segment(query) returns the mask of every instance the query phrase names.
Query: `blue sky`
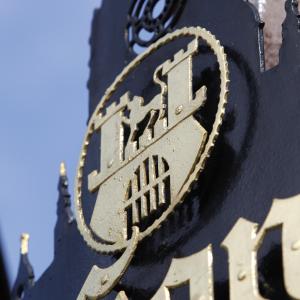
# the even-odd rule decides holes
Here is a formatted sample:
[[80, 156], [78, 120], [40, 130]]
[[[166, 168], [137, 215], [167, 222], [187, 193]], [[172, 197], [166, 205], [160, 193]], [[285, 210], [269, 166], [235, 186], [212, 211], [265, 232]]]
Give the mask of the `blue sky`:
[[4, 249], [11, 282], [15, 279], [19, 258], [19, 237], [22, 232], [30, 233], [29, 256], [35, 271], [37, 279], [53, 260], [53, 233], [56, 217], [57, 186], [60, 162], [64, 160], [67, 166], [71, 192], [73, 196], [73, 185], [76, 166], [85, 129], [88, 109], [88, 97], [86, 85], [89, 74], [88, 64], [89, 56], [89, 47], [88, 42], [92, 17], [94, 8], [99, 7], [101, 0], [53, 0], [49, 1], [27, 0], [0, 0], [0, 134], [1, 140], [0, 171], [0, 228], [2, 244]]

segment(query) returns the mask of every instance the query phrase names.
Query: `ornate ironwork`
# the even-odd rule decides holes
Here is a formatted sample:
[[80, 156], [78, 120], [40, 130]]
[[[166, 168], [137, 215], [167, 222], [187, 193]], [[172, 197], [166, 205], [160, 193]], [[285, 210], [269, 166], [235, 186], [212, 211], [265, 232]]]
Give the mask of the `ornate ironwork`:
[[[110, 253], [124, 249], [128, 246], [128, 241], [126, 216], [128, 206], [123, 204], [131, 174], [148, 158], [159, 153], [167, 158], [170, 169], [167, 173], [171, 183], [170, 204], [164, 212], [149, 225], [142, 229], [139, 236], [140, 240], [149, 235], [172, 213], [174, 209], [184, 198], [202, 171], [218, 137], [226, 107], [229, 85], [229, 75], [227, 59], [224, 49], [214, 35], [205, 29], [198, 27], [190, 27], [178, 30], [165, 36], [151, 46], [128, 65], [109, 88], [95, 110], [89, 122], [82, 148], [75, 185], [75, 200], [78, 228], [87, 244], [96, 251], [104, 253]], [[187, 46], [187, 50], [181, 49], [170, 59], [157, 66], [153, 75], [153, 80], [162, 90], [146, 105], [142, 97], [136, 96], [131, 97], [129, 91], [122, 95], [118, 105], [114, 101], [103, 113], [103, 108], [111, 98], [113, 93], [125, 79], [131, 71], [138, 67], [142, 61], [162, 46], [181, 37], [189, 37], [194, 39]], [[204, 85], [193, 94], [193, 57], [198, 55], [200, 39], [210, 47], [218, 62], [220, 75], [220, 91], [211, 130], [207, 131], [193, 116], [204, 104], [206, 100], [207, 89]], [[84, 199], [82, 195], [84, 176], [83, 170], [86, 164], [88, 153], [88, 148], [93, 135], [99, 135], [101, 130], [100, 171], [94, 170], [87, 177], [88, 189], [91, 194], [97, 192], [97, 198], [89, 224], [86, 222], [83, 205]], [[132, 225], [138, 224], [139, 214], [136, 202], [132, 202], [133, 214]], [[130, 136], [125, 146], [123, 122], [130, 126]], [[146, 121], [146, 126], [141, 135], [139, 134], [140, 124]], [[130, 109], [130, 117], [128, 121], [124, 113], [126, 109]], [[155, 184], [162, 186], [160, 181], [155, 178]], [[160, 78], [167, 77], [167, 84]], [[95, 239], [94, 234], [101, 240]]]
[[147, 47], [164, 35], [169, 32], [181, 15], [186, 0], [137, 0], [133, 0], [128, 13], [128, 21], [126, 35], [130, 49], [134, 48], [135, 43], [136, 44], [142, 47]]

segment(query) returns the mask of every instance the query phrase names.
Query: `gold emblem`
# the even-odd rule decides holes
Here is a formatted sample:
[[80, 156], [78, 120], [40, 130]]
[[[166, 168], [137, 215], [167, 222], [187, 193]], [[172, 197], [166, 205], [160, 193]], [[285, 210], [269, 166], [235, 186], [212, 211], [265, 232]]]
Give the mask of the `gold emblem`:
[[[285, 288], [287, 293], [291, 299], [300, 300], [300, 288], [299, 284], [300, 276], [299, 268], [300, 264], [300, 236], [299, 232], [300, 224], [299, 216], [300, 210], [300, 195], [297, 195], [286, 199], [274, 199], [269, 212], [264, 222], [258, 230], [259, 225], [243, 218], [240, 218], [226, 237], [221, 245], [228, 253], [229, 284], [230, 286], [230, 300], [268, 300], [260, 295], [258, 280], [257, 254], [268, 232], [279, 228], [281, 229], [283, 274]], [[168, 272], [162, 284], [151, 300], [170, 300], [170, 289], [188, 284], [190, 293], [189, 299], [196, 299], [211, 300], [215, 299], [214, 295], [213, 274], [212, 270], [213, 262], [212, 245], [208, 245], [205, 249], [188, 257], [177, 259], [173, 259]]]
[[[108, 89], [91, 117], [83, 144], [75, 187], [75, 198], [78, 227], [88, 245], [97, 251], [108, 253], [126, 248], [130, 244], [133, 226], [139, 227], [139, 241], [154, 231], [183, 199], [202, 170], [216, 140], [223, 116], [227, 99], [228, 87], [228, 66], [224, 49], [212, 34], [204, 29], [198, 27], [181, 29], [167, 35], [155, 43], [128, 65]], [[143, 61], [160, 47], [181, 37], [189, 37], [193, 40], [168, 60], [157, 66], [153, 75], [153, 81], [161, 90], [149, 103], [145, 104], [142, 97], [130, 95], [129, 91], [120, 97], [118, 104], [113, 103], [104, 110], [112, 95], [131, 72]], [[220, 93], [212, 128], [209, 132], [193, 116], [206, 102], [206, 87], [203, 86], [193, 94], [193, 60], [199, 53], [199, 42], [202, 40], [209, 46], [215, 55], [219, 66], [220, 76]], [[87, 182], [89, 193], [97, 193], [97, 198], [91, 218], [88, 225], [84, 217], [82, 199], [83, 168], [86, 162], [87, 150], [92, 136], [100, 134], [100, 171], [95, 170], [88, 175]], [[126, 125], [130, 130], [129, 136], [125, 143], [124, 132]]]

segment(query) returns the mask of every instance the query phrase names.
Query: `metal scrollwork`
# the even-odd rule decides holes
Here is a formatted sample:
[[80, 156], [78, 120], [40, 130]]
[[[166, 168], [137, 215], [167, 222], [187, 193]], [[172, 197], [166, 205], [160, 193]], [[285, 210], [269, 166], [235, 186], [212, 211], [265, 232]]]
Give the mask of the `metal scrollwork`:
[[147, 47], [167, 33], [169, 32], [179, 18], [186, 0], [180, 0], [176, 1], [172, 0], [133, 0], [128, 15], [128, 21], [126, 33], [128, 44], [130, 48], [133, 48], [135, 44], [136, 44], [142, 47]]

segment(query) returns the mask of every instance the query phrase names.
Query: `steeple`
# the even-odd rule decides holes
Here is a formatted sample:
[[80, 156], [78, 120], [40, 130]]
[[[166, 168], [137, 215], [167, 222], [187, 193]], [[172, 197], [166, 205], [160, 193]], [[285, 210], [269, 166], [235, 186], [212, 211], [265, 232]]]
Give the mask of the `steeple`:
[[62, 211], [64, 211], [67, 218], [68, 223], [72, 223], [74, 219], [74, 217], [73, 213], [71, 209], [71, 197], [68, 188], [68, 182], [67, 171], [66, 166], [64, 162], [61, 162], [60, 167], [59, 180], [58, 187], [59, 197], [57, 205], [57, 213], [58, 217], [60, 215]]
[[64, 162], [62, 161], [60, 164], [60, 176], [62, 177], [67, 175], [66, 167]]
[[28, 255], [29, 234], [27, 233], [22, 233], [20, 239], [20, 258], [19, 267], [18, 271], [17, 278], [13, 287], [12, 294], [12, 300], [17, 300], [22, 299], [24, 293], [34, 285], [34, 273], [33, 268], [29, 260]]

